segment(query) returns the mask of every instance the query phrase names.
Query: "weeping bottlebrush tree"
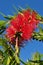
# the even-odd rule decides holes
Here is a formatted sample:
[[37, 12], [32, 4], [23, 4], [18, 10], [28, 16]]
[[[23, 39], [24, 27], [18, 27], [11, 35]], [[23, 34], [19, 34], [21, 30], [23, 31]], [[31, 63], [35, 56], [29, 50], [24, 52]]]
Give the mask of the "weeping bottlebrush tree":
[[[0, 20], [0, 46], [1, 46], [1, 49], [0, 49], [0, 65], [20, 65], [22, 63], [23, 65], [36, 65], [38, 63], [40, 64], [41, 59], [39, 58], [39, 60], [38, 61], [36, 56], [36, 60], [30, 60], [28, 62], [25, 63], [25, 62], [24, 62], [20, 59], [20, 51], [22, 46], [22, 48], [25, 43], [23, 44], [24, 41], [31, 40], [31, 37], [33, 40], [36, 39], [36, 40], [43, 41], [43, 29], [39, 26], [39, 24], [43, 24], [43, 17], [40, 15], [36, 11], [33, 10], [28, 8], [29, 9], [17, 10], [18, 11], [18, 14], [14, 15], [14, 16], [6, 16], [1, 13], [4, 16], [4, 18], [6, 18], [6, 20]], [[35, 31], [36, 28], [39, 28], [39, 32], [37, 32]], [[38, 56], [39, 57], [40, 55]], [[37, 56], [37, 54], [36, 55]], [[36, 64], [35, 64], [36, 63]], [[41, 64], [42, 65], [42, 64]]]

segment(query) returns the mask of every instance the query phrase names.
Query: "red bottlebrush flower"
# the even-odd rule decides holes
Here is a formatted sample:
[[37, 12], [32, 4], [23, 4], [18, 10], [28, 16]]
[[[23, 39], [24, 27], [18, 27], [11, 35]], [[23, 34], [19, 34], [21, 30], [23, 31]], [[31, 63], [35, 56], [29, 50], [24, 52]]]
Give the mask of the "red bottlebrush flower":
[[[13, 42], [16, 36], [17, 38], [17, 36], [20, 37], [20, 41], [21, 43], [21, 40], [26, 40], [31, 39], [33, 31], [34, 31], [37, 26], [37, 25], [39, 22], [40, 21], [36, 19], [36, 13], [35, 15], [33, 11], [32, 14], [31, 14], [29, 10], [26, 10], [24, 11], [23, 12], [18, 14], [14, 20], [14, 18], [11, 20], [10, 27], [8, 27], [6, 31], [7, 32], [6, 36], [7, 34], [7, 39], [8, 37], [10, 41]], [[20, 44], [20, 43], [19, 43], [19, 44]]]
[[37, 12], [33, 11], [32, 12], [32, 17], [35, 18], [36, 18]]
[[10, 24], [14, 26], [14, 28], [16, 28], [19, 32], [20, 27], [22, 26], [25, 19], [25, 17], [23, 15], [19, 14], [18, 14], [15, 19], [12, 19]]
[[6, 31], [7, 32], [6, 37], [9, 38], [10, 42], [11, 40], [14, 36], [16, 33], [16, 29], [12, 26], [11, 26], [7, 28]]
[[24, 18], [25, 16], [25, 21], [28, 21], [30, 14], [31, 16], [30, 10], [26, 9], [28, 10], [24, 10], [23, 12]]

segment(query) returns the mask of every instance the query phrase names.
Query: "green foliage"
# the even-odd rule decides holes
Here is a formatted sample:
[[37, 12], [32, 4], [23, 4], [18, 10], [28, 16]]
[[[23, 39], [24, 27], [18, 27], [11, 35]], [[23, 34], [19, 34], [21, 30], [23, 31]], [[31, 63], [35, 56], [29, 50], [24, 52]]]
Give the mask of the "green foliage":
[[35, 32], [33, 33], [33, 37], [31, 38], [41, 41], [43, 41], [43, 30], [39, 25], [38, 29], [39, 27], [39, 32]]
[[5, 23], [6, 25], [6, 21], [0, 20], [0, 35], [4, 32], [6, 28]]
[[[0, 45], [2, 48], [0, 51], [0, 65], [20, 65], [21, 62], [23, 65], [43, 65], [43, 59], [42, 61], [43, 54], [39, 54], [37, 51], [34, 55], [33, 53], [32, 59], [27, 61], [28, 62], [24, 62], [24, 61], [20, 59], [19, 55], [20, 51], [19, 52], [20, 47], [19, 49], [11, 44], [9, 43], [11, 42], [7, 42], [9, 41], [5, 38], [5, 34], [3, 38], [3, 33], [5, 32], [7, 24], [9, 25], [10, 21], [14, 16], [5, 16], [2, 12], [1, 15], [8, 20], [5, 21], [3, 20], [0, 20]], [[39, 32], [33, 32], [32, 38], [40, 41], [43, 41], [43, 29], [41, 27], [37, 27], [39, 28]], [[37, 14], [36, 18], [40, 20], [43, 25], [43, 17], [38, 14]], [[33, 10], [30, 9], [32, 13]], [[21, 10], [18, 12], [23, 12]], [[16, 53], [17, 51], [18, 49], [18, 54]], [[17, 12], [19, 11], [17, 10], [16, 8]], [[13, 46], [13, 47], [12, 48], [12, 46]]]
[[0, 13], [0, 14], [6, 19], [10, 20], [14, 17], [10, 15], [7, 16], [1, 12]]
[[[43, 65], [43, 61], [41, 57], [41, 53], [40, 55], [37, 51], [34, 55], [33, 53], [32, 60], [28, 60], [27, 63], [27, 65]], [[43, 54], [42, 53], [42, 55], [43, 55]]]
[[3, 46], [4, 49], [8, 48], [8, 46], [6, 40], [7, 39], [0, 38], [0, 46]]

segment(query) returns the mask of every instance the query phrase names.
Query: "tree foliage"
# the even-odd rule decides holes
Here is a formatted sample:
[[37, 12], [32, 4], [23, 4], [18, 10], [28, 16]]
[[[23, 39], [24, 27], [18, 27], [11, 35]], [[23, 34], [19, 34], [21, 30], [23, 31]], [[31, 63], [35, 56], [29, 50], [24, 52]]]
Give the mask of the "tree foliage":
[[[1, 13], [4, 17], [5, 18], [6, 18], [5, 22], [4, 20], [0, 20], [0, 48], [1, 46], [0, 53], [0, 65], [20, 65], [22, 63], [24, 65], [43, 65], [43, 61], [42, 58], [43, 54], [39, 54], [37, 51], [34, 55], [33, 53], [32, 59], [27, 61], [28, 62], [24, 62], [24, 61], [20, 59], [20, 54], [19, 56], [20, 51], [20, 47], [19, 47], [16, 45], [10, 44], [10, 41], [9, 43], [8, 38], [7, 40], [5, 35], [6, 33], [6, 29], [10, 22], [10, 20], [15, 16], [6, 16]], [[41, 41], [43, 41], [43, 31], [42, 26], [41, 28], [38, 24], [38, 27], [39, 31], [38, 32], [34, 31], [32, 35], [32, 39], [34, 40], [35, 39]], [[38, 14], [37, 14], [36, 18], [39, 19], [41, 24], [43, 24], [43, 17]], [[21, 11], [19, 13], [23, 11], [18, 10]], [[15, 41], [14, 43], [16, 43]], [[33, 10], [32, 9], [32, 11], [33, 11]]]

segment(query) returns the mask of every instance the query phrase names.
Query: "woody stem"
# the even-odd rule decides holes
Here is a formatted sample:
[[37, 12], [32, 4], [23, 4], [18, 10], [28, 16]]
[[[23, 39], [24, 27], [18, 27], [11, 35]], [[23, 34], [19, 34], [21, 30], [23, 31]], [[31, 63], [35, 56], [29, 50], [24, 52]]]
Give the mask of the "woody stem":
[[19, 45], [18, 47], [19, 42], [17, 41], [19, 41], [17, 36], [16, 40], [15, 51], [15, 57], [17, 65], [20, 65], [19, 54]]

